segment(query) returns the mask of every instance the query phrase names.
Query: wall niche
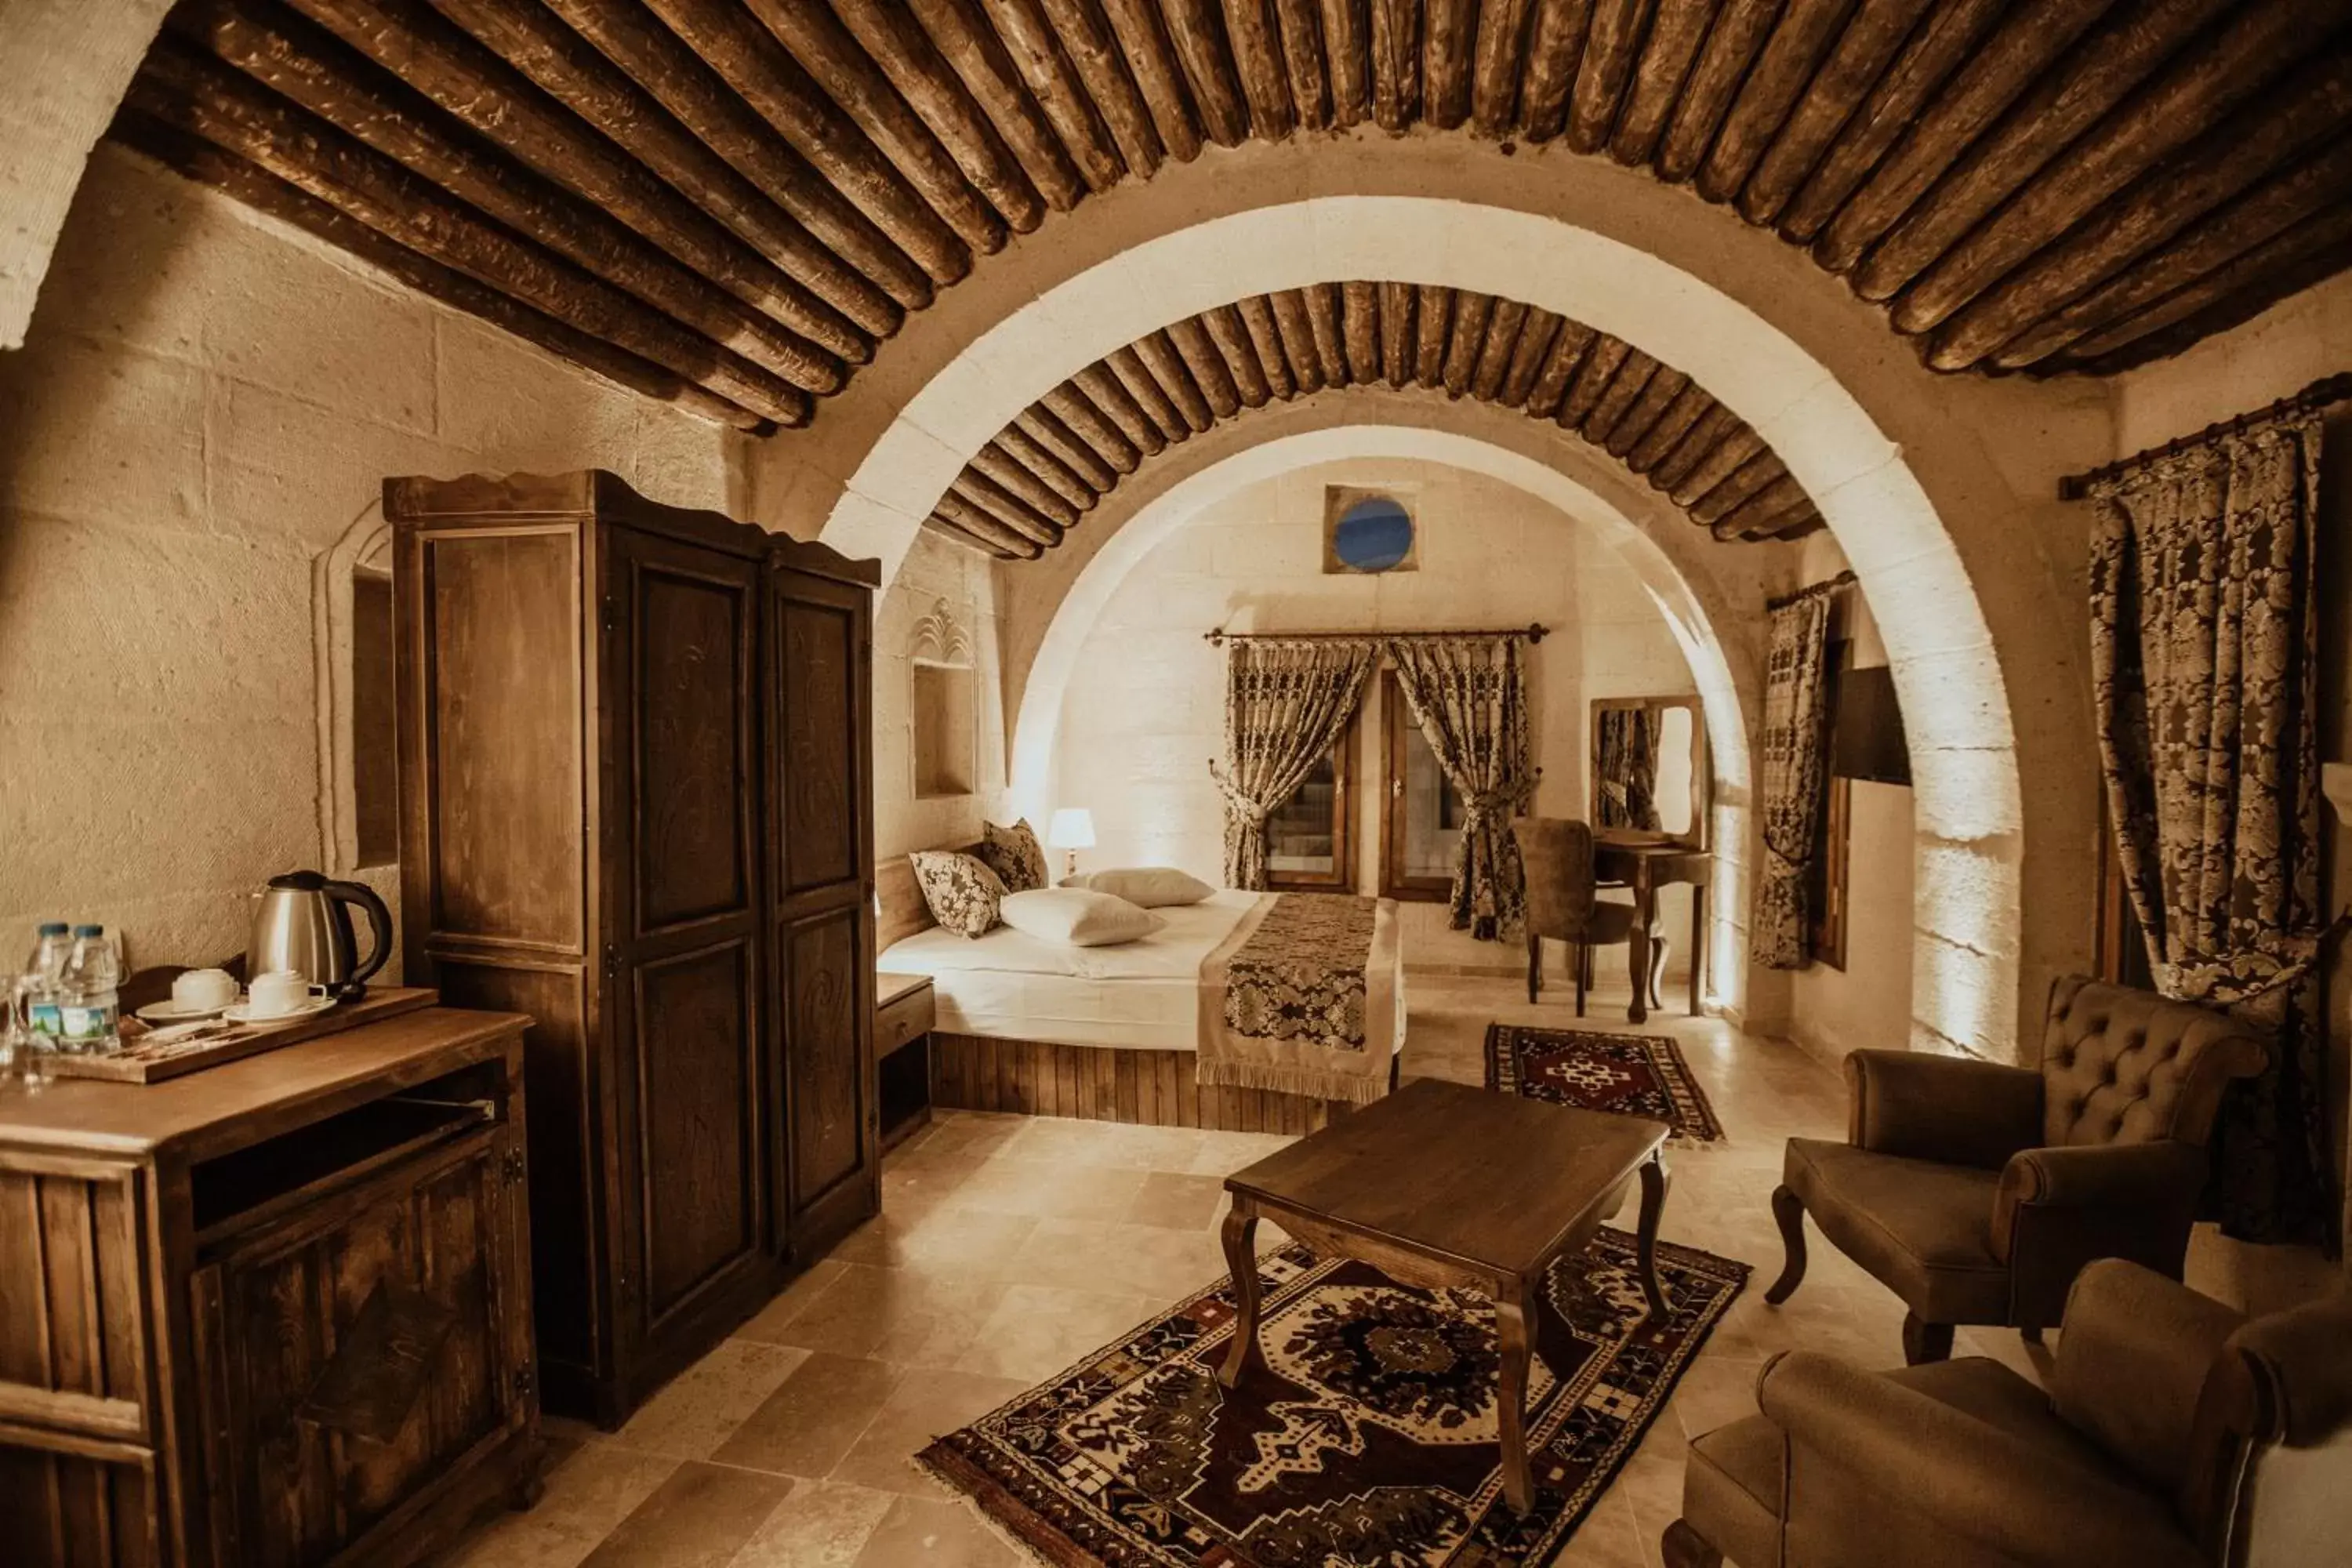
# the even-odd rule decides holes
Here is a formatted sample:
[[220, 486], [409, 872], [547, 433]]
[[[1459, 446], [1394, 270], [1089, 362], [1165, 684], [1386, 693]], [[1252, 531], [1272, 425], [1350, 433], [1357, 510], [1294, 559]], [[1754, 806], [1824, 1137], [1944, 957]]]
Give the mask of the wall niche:
[[911, 648], [914, 795], [918, 800], [968, 796], [975, 792], [977, 773], [977, 687], [971, 641], [964, 627], [955, 620], [943, 598], [915, 625]]

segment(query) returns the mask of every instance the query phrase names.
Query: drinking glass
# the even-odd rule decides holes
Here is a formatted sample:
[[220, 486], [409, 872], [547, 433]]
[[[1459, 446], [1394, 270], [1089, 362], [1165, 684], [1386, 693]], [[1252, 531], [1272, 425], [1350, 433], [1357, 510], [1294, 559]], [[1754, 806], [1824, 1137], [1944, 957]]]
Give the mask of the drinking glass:
[[0, 987], [5, 987], [5, 1017], [0, 1017], [0, 1083], [13, 1078], [21, 1079], [28, 1092], [39, 1090], [50, 1079], [50, 1053], [55, 1043], [31, 1026], [28, 997], [35, 985], [35, 977], [22, 974], [0, 977]]

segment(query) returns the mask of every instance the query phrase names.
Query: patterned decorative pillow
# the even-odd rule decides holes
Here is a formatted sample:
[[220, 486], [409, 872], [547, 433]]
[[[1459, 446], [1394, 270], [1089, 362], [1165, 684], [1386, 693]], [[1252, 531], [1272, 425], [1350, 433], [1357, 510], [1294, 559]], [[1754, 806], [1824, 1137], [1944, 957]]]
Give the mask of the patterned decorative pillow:
[[1007, 892], [1018, 892], [1051, 886], [1045, 852], [1030, 826], [1024, 817], [1008, 828], [984, 822], [982, 838], [974, 852], [1002, 880]]
[[1001, 905], [1008, 891], [995, 871], [974, 856], [948, 851], [917, 851], [909, 857], [915, 878], [933, 918], [940, 926], [971, 939], [979, 937], [999, 923]]

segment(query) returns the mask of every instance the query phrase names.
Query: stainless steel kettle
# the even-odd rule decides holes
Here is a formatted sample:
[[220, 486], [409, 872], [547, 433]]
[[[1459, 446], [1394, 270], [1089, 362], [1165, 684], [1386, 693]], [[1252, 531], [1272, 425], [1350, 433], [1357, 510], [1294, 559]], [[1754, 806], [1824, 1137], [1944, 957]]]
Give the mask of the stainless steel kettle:
[[[247, 963], [248, 975], [291, 969], [339, 996], [354, 997], [364, 993], [364, 982], [383, 965], [390, 952], [391, 916], [383, 900], [371, 889], [357, 881], [333, 880], [314, 870], [297, 870], [273, 878], [266, 889], [256, 894]], [[349, 905], [357, 905], [366, 910], [372, 927], [372, 944], [364, 963], [358, 956]]]

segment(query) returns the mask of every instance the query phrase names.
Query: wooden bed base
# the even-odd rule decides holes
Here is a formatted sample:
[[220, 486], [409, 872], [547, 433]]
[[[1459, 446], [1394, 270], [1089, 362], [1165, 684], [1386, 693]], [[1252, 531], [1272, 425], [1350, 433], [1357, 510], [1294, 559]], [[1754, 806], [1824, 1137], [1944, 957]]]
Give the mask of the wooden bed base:
[[1160, 1126], [1301, 1134], [1319, 1130], [1353, 1108], [1349, 1102], [1309, 1099], [1278, 1092], [1197, 1084], [1192, 1052], [1078, 1046], [943, 1033], [933, 1034], [933, 1104], [944, 1107]]

